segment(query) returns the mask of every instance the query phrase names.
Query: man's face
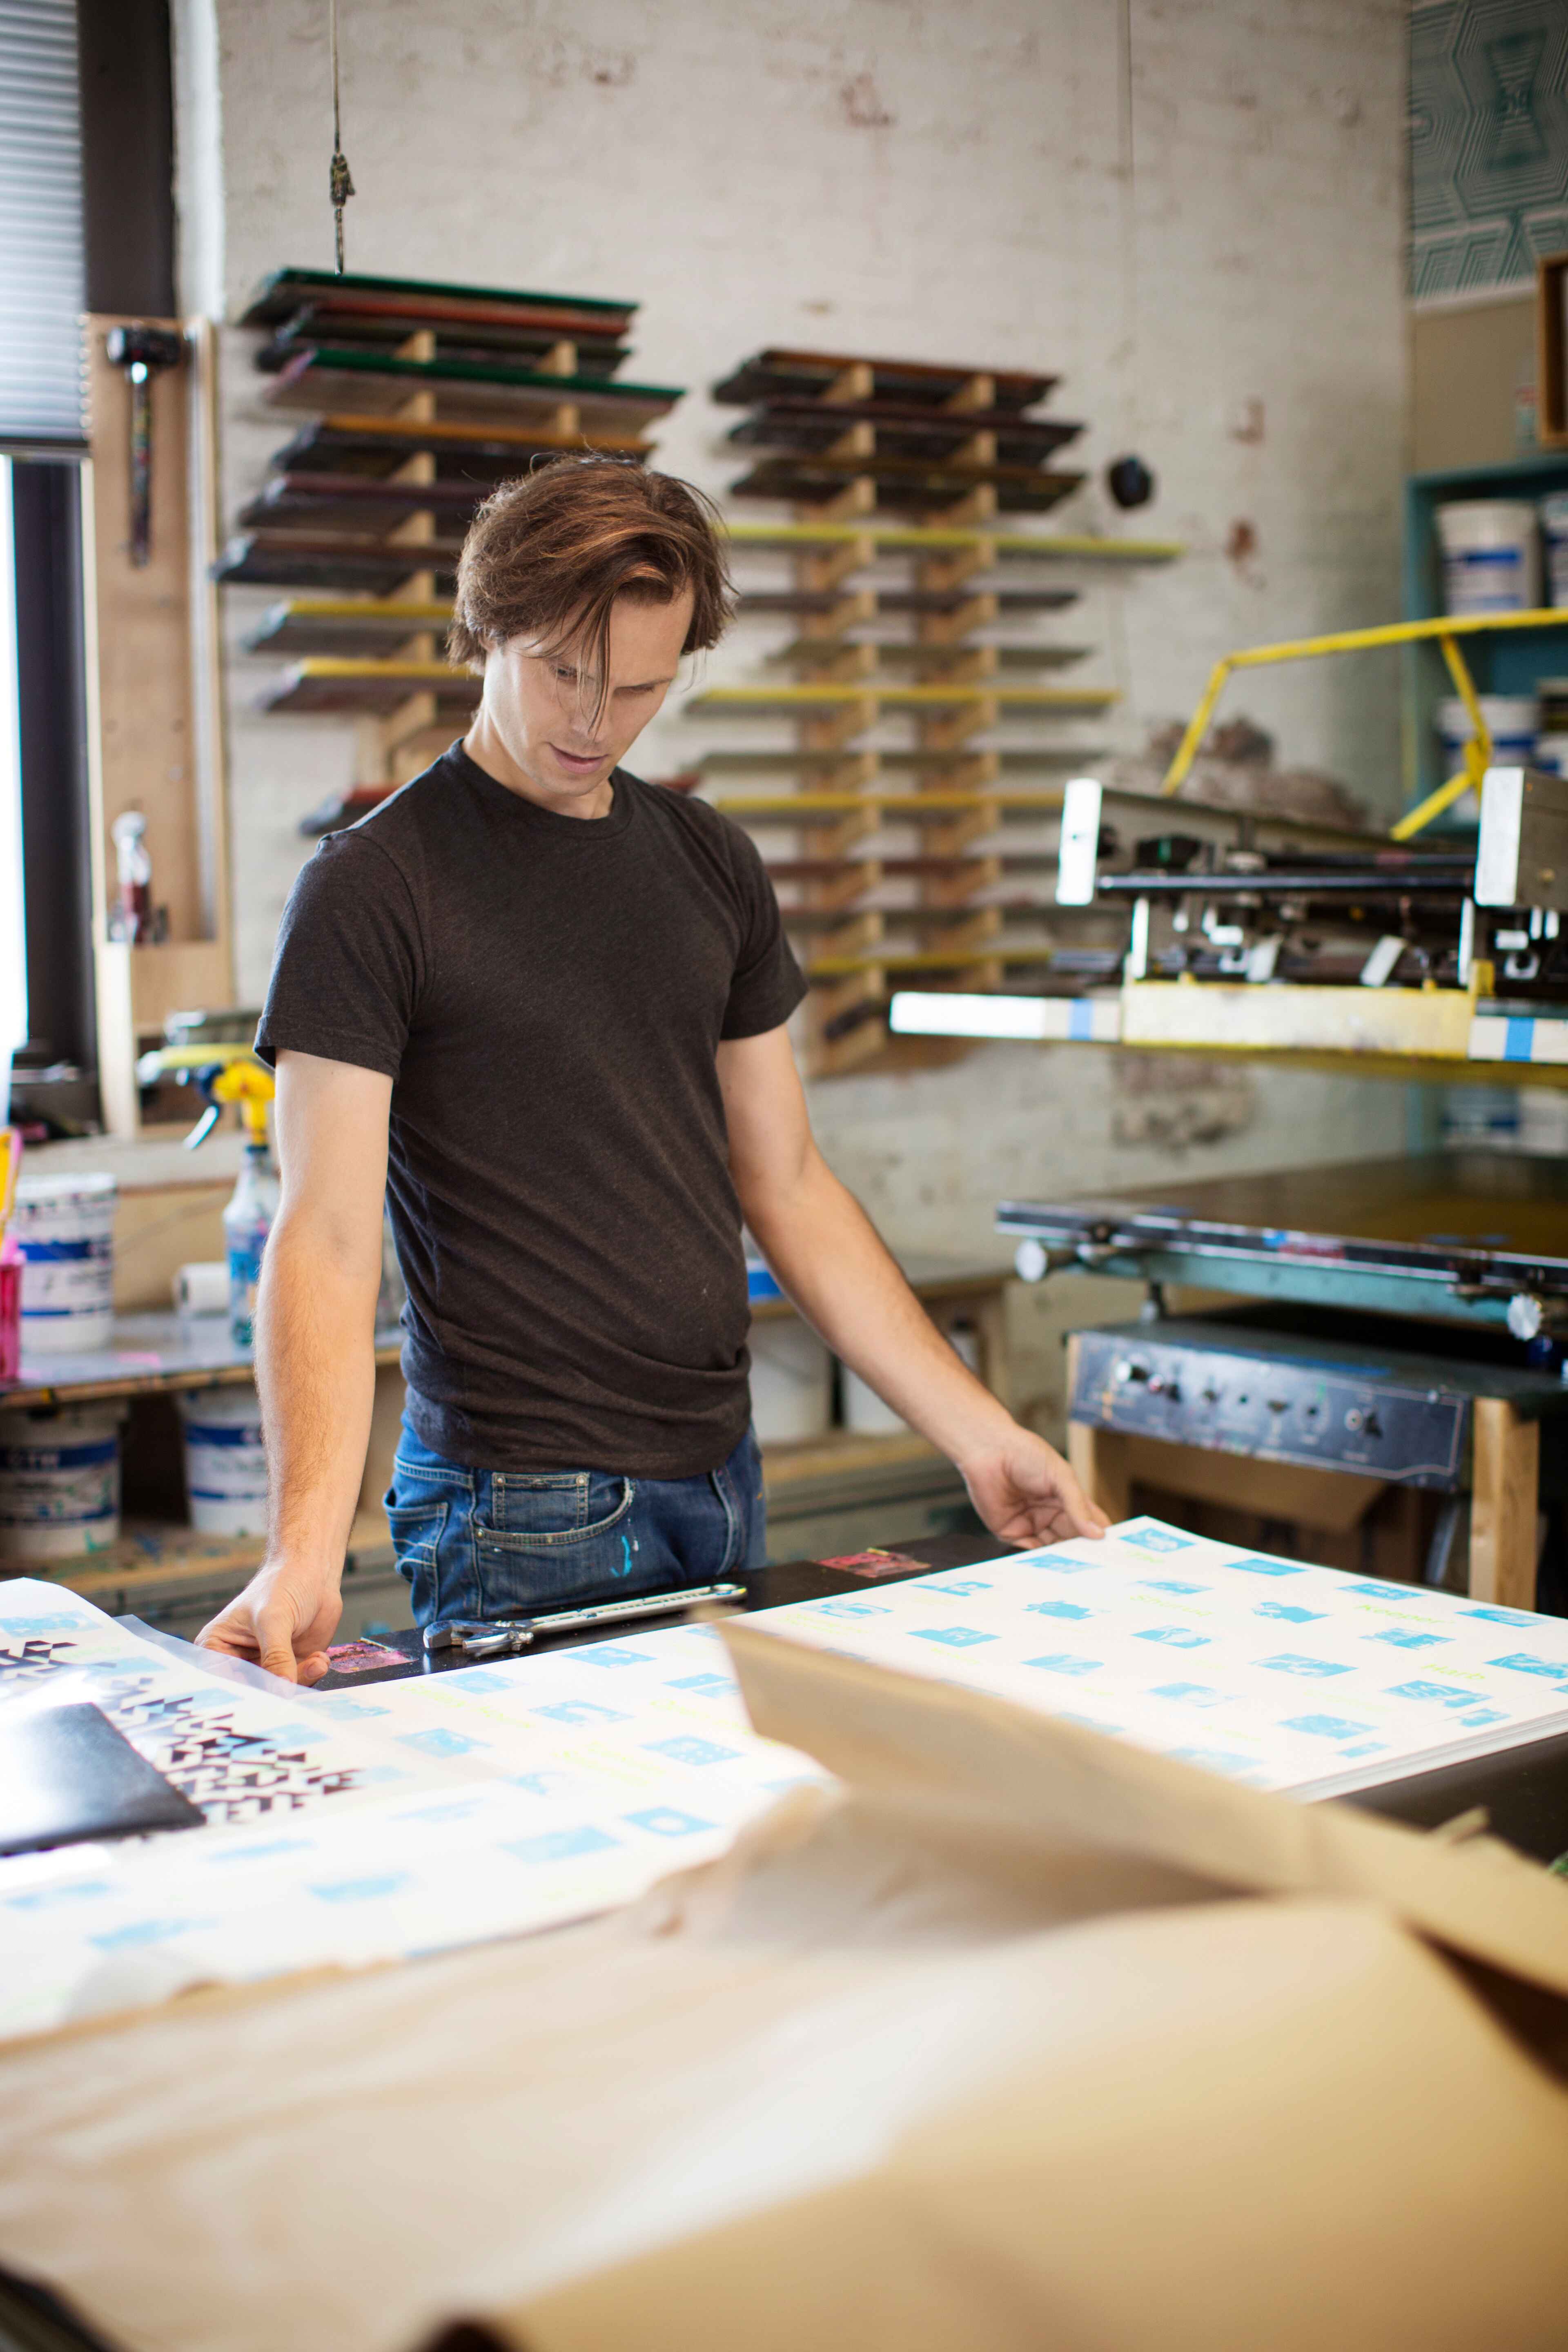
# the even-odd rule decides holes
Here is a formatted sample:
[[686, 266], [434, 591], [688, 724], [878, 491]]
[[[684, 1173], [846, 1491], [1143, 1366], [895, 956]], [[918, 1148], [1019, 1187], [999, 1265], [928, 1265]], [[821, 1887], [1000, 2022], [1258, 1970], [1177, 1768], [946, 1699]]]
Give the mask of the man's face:
[[576, 814], [604, 799], [608, 776], [662, 705], [678, 669], [694, 604], [690, 591], [670, 603], [649, 603], [621, 595], [613, 605], [609, 637], [607, 689], [598, 710], [598, 681], [573, 634], [548, 654], [524, 636], [510, 639], [487, 656], [482, 710], [475, 732], [483, 744], [505, 752], [529, 796]]

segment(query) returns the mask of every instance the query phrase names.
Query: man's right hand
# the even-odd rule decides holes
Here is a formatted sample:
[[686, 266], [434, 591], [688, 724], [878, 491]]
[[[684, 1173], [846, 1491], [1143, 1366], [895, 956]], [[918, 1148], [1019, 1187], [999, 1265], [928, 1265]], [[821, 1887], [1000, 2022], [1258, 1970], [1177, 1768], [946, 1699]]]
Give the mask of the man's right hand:
[[247, 1586], [198, 1635], [197, 1643], [258, 1664], [265, 1670], [287, 1681], [314, 1684], [330, 1670], [326, 1650], [342, 1613], [338, 1573], [330, 1569], [270, 1559], [258, 1569]]

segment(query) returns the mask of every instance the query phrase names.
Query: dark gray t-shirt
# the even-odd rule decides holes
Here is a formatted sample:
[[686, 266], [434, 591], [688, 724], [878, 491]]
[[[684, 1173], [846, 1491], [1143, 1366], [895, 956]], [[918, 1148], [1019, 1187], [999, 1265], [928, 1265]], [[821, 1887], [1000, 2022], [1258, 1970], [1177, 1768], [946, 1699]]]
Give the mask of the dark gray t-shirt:
[[437, 1453], [475, 1467], [521, 1471], [595, 1468], [657, 1478], [695, 1475], [719, 1466], [744, 1433], [748, 1418], [747, 1286], [715, 1055], [719, 1042], [764, 1033], [787, 1020], [805, 992], [764, 869], [749, 836], [703, 803], [616, 771], [612, 811], [599, 821], [561, 816], [513, 794], [457, 746], [359, 824], [325, 838], [299, 877], [285, 911], [257, 1045], [265, 1059], [291, 1048], [392, 1076], [388, 1199], [408, 1296], [403, 1360], [414, 1429]]

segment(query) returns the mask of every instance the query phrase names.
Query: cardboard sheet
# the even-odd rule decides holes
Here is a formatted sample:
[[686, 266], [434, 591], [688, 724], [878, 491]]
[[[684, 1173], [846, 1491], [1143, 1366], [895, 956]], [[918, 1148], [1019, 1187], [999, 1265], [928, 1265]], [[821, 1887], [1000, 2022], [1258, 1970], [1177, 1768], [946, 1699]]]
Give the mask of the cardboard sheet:
[[593, 1925], [356, 1978], [214, 1993], [0, 2051], [0, 2262], [48, 2282], [128, 2352], [409, 2352], [459, 2318], [530, 2352], [909, 2346], [921, 2352], [1047, 2345], [1074, 2352], [1459, 2352], [1555, 2348], [1568, 2305], [1568, 2092], [1547, 2062], [1568, 2012], [1568, 1888], [1486, 1842], [1456, 1847], [1331, 1806], [1310, 1810], [990, 1697], [804, 1649], [752, 1624], [726, 1631], [757, 1726], [839, 1777], [791, 1793], [728, 1854]]

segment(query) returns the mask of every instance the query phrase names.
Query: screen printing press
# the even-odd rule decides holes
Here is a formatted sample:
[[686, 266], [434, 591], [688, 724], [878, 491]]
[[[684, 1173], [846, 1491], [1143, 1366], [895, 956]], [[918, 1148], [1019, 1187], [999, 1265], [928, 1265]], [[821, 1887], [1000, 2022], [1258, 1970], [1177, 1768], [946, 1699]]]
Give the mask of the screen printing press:
[[[1197, 1496], [1226, 1492], [1270, 1516], [1289, 1520], [1306, 1481], [1335, 1497], [1345, 1527], [1390, 1487], [1442, 1497], [1430, 1521], [1423, 1574], [1433, 1586], [1445, 1581], [1466, 1495], [1469, 1496], [1468, 1590], [1475, 1599], [1522, 1609], [1563, 1606], [1563, 1510], [1568, 1481], [1568, 1172], [1553, 1162], [1439, 1156], [1195, 1183], [1167, 1199], [1002, 1203], [997, 1223], [1016, 1239], [1018, 1273], [1032, 1283], [1073, 1269], [1126, 1277], [1147, 1287], [1139, 1321], [1075, 1333], [1070, 1346], [1069, 1444], [1078, 1470], [1113, 1517], [1126, 1511], [1135, 1481]], [[1200, 1313], [1167, 1311], [1175, 1286], [1231, 1297]], [[1213, 1466], [1218, 1458], [1251, 1467], [1221, 1482]]]

